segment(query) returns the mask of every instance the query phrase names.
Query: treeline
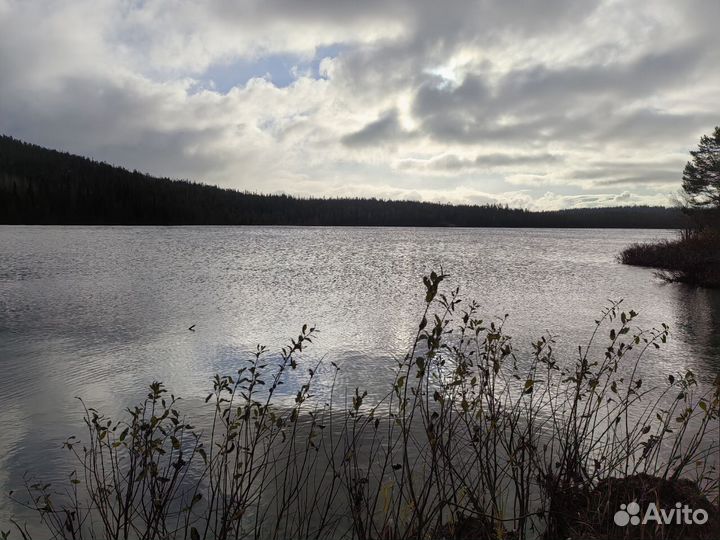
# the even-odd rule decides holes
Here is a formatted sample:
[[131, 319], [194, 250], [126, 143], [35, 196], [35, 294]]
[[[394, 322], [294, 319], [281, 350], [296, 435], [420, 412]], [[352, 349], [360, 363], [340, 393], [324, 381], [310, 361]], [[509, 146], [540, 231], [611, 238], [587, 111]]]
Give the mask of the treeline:
[[280, 225], [518, 227], [677, 228], [685, 226], [687, 219], [679, 209], [658, 207], [633, 207], [578, 209], [544, 212], [535, 212], [498, 205], [454, 205], [423, 202], [349, 198], [330, 199], [293, 197], [285, 195], [265, 195], [226, 189], [188, 181], [154, 177], [78, 156], [47, 149], [0, 135], [0, 224], [213, 225]]

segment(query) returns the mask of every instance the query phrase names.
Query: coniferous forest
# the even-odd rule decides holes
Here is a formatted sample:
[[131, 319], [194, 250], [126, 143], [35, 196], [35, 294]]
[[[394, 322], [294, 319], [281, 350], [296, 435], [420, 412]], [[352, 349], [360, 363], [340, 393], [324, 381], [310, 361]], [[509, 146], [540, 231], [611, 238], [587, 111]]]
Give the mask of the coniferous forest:
[[422, 202], [351, 198], [299, 198], [286, 195], [266, 195], [221, 188], [190, 181], [155, 177], [70, 154], [47, 149], [6, 136], [0, 136], [0, 224], [166, 225], [305, 225], [328, 226], [401, 226], [627, 228], [679, 228], [685, 226], [688, 218], [677, 208], [651, 207], [622, 207], [590, 208], [537, 212], [497, 205], [456, 205]]

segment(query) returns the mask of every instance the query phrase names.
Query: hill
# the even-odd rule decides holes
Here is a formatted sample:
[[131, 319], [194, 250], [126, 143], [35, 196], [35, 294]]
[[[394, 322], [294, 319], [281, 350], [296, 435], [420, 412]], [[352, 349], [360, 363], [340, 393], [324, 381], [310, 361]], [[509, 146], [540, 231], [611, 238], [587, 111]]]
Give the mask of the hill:
[[0, 224], [206, 225], [312, 225], [345, 226], [573, 227], [612, 228], [681, 228], [687, 220], [679, 209], [659, 207], [623, 207], [534, 212], [495, 205], [454, 205], [423, 202], [349, 198], [298, 198], [285, 195], [265, 195], [220, 188], [195, 182], [155, 177], [70, 154], [52, 150], [0, 135]]

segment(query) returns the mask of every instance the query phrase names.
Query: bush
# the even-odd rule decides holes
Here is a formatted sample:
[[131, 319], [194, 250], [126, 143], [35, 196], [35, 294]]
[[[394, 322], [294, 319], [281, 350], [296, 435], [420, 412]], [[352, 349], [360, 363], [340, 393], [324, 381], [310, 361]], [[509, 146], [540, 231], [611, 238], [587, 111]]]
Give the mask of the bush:
[[[674, 483], [687, 476], [705, 494], [717, 498], [718, 417], [720, 406], [720, 380], [704, 391], [692, 372], [670, 375], [664, 388], [648, 388], [637, 371], [644, 357], [667, 341], [669, 329], [633, 330], [636, 314], [613, 303], [603, 311], [592, 336], [574, 360], [562, 363], [555, 357], [552, 338], [538, 338], [526, 363], [520, 363], [504, 327], [506, 318], [481, 321], [476, 304], [462, 302], [457, 289], [443, 295], [439, 287], [447, 276], [433, 273], [424, 279], [426, 305], [412, 348], [399, 363], [384, 397], [370, 403], [366, 390], [357, 387], [345, 406], [334, 384], [340, 367], [320, 362], [301, 369], [303, 351], [314, 340], [316, 329], [304, 327], [274, 361], [262, 347], [231, 376], [217, 376], [206, 402], [214, 411], [206, 430], [195, 429], [178, 409], [178, 400], [159, 383], [152, 383], [146, 400], [117, 422], [87, 407], [85, 441], [71, 437], [65, 445], [79, 463], [63, 493], [47, 484], [27, 482], [25, 496], [13, 497], [35, 511], [54, 538], [359, 538], [553, 538], [568, 534], [596, 503], [593, 493], [609, 481], [644, 474]], [[289, 404], [283, 402], [278, 389], [300, 372], [305, 372]], [[611, 522], [594, 526], [599, 534], [618, 534]], [[322, 372], [332, 383], [324, 394], [317, 377]], [[599, 345], [600, 334], [608, 336], [606, 345]], [[30, 533], [16, 523], [24, 538]]]
[[657, 274], [666, 281], [675, 282], [681, 282], [715, 288], [720, 287], [720, 228], [705, 228], [704, 229], [683, 231], [678, 239], [673, 241], [665, 241], [654, 244], [634, 244], [625, 249], [619, 256], [619, 260], [624, 264], [655, 268], [664, 271]]

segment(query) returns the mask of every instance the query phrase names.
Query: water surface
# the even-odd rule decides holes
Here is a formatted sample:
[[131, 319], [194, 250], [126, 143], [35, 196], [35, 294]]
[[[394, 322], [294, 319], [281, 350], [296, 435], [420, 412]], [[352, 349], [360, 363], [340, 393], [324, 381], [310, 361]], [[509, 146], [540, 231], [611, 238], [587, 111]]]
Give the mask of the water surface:
[[[424, 297], [421, 276], [441, 266], [449, 274], [448, 285], [459, 285], [465, 297], [476, 299], [487, 317], [510, 314], [506, 328], [521, 349], [539, 335], [550, 332], [557, 338], [559, 352], [568, 356], [588, 338], [601, 308], [612, 298], [641, 313], [637, 323], [645, 327], [667, 323], [671, 328], [671, 341], [642, 367], [644, 380], [659, 383], [669, 373], [692, 368], [701, 380], [710, 380], [720, 367], [720, 293], [659, 283], [650, 270], [619, 265], [614, 258], [627, 243], [672, 237], [673, 231], [610, 230], [230, 227], [0, 227], [0, 493], [20, 487], [25, 470], [40, 470], [45, 476], [60, 477], [68, 471], [60, 445], [66, 436], [80, 432], [81, 407], [74, 396], [81, 396], [88, 404], [113, 415], [143, 396], [146, 383], [160, 379], [176, 394], [186, 397], [190, 410], [208, 393], [212, 373], [233, 373], [240, 359], [261, 342], [276, 351], [307, 322], [322, 332], [308, 354], [308, 362], [323, 357], [341, 366], [341, 383], [351, 389], [358, 385], [379, 396], [387, 387], [395, 358], [402, 356], [414, 335]], [[0, 501], [0, 519], [12, 512], [4, 496]]]

